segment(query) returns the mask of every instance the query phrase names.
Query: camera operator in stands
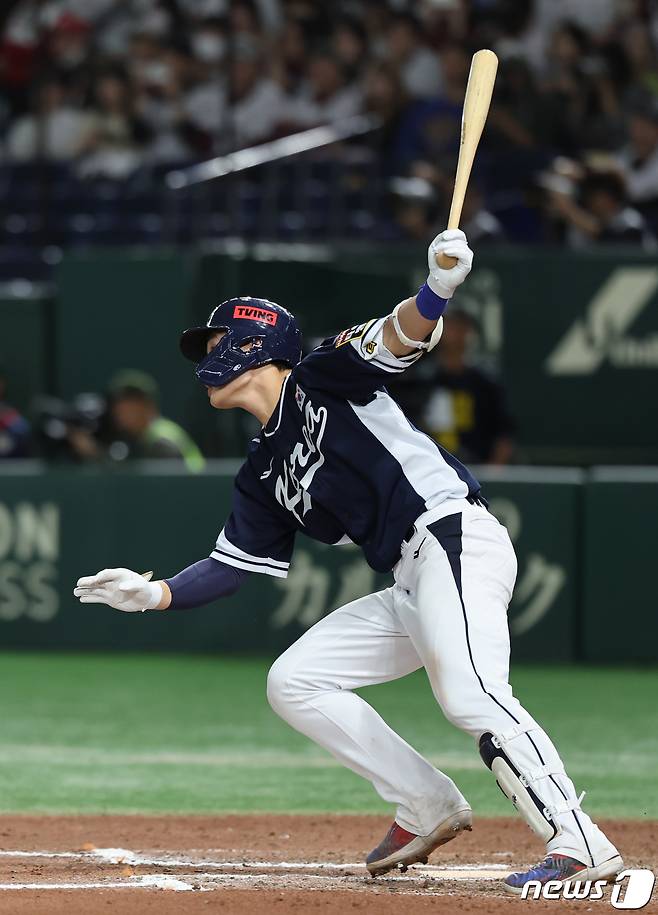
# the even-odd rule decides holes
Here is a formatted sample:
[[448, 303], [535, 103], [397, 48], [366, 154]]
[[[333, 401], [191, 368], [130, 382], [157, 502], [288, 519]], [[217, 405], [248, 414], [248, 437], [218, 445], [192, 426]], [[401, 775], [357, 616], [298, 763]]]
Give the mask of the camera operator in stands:
[[0, 460], [23, 458], [28, 457], [30, 452], [30, 428], [26, 419], [12, 406], [5, 401], [8, 385], [7, 371], [0, 365]]

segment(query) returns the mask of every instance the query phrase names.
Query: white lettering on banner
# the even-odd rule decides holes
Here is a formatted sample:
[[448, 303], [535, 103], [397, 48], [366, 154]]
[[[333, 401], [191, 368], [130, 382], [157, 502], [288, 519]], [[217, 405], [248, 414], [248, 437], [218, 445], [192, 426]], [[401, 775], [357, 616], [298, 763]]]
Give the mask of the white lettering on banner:
[[521, 635], [535, 626], [549, 611], [566, 581], [566, 573], [562, 566], [549, 563], [545, 557], [535, 553], [528, 555], [524, 573], [516, 585], [514, 596], [514, 602], [524, 604], [524, 609], [511, 620], [510, 629], [513, 635]]
[[286, 579], [278, 578], [273, 580], [276, 587], [283, 592], [283, 599], [271, 617], [271, 626], [276, 629], [283, 628], [292, 623], [296, 623], [305, 629], [315, 624], [329, 609], [329, 594], [331, 586], [331, 576], [329, 570], [315, 563], [311, 554], [303, 549], [297, 549], [295, 555], [295, 561]]
[[617, 268], [608, 278], [588, 305], [585, 317], [572, 325], [546, 360], [546, 369], [549, 375], [593, 375], [608, 358], [615, 368], [658, 368], [658, 338], [654, 335], [643, 341], [624, 337], [625, 332], [651, 301], [658, 287], [658, 267], [636, 267]]
[[307, 400], [304, 410], [304, 426], [302, 432], [303, 441], [296, 443], [275, 484], [275, 496], [280, 504], [294, 515], [303, 526], [303, 518], [312, 506], [311, 499], [307, 492], [314, 475], [323, 464], [325, 459], [320, 447], [322, 442], [327, 420], [327, 409], [321, 406], [316, 412], [311, 401]]
[[[534, 627], [552, 608], [566, 582], [566, 572], [563, 566], [549, 561], [544, 555], [533, 552], [527, 555], [524, 568], [520, 571], [514, 591], [512, 606], [516, 614], [510, 617], [510, 631], [514, 636], [522, 635]], [[519, 508], [513, 501], [503, 498], [495, 498], [490, 501], [490, 510], [507, 529], [511, 539], [516, 542], [522, 530], [522, 517]]]
[[36, 622], [47, 622], [57, 614], [59, 607], [59, 596], [56, 588], [57, 562], [60, 550], [60, 515], [58, 505], [50, 502], [40, 504], [21, 502], [14, 506], [0, 503], [0, 621], [10, 622], [25, 617]]
[[275, 587], [283, 592], [283, 598], [271, 617], [271, 627], [277, 629], [295, 623], [305, 629], [309, 628], [331, 611], [375, 590], [377, 574], [364, 562], [355, 545], [341, 548], [341, 555], [352, 553], [351, 561], [343, 565], [335, 572], [326, 568], [319, 562], [314, 561], [312, 553], [302, 548], [296, 550], [294, 562], [286, 579], [277, 578], [272, 581]]

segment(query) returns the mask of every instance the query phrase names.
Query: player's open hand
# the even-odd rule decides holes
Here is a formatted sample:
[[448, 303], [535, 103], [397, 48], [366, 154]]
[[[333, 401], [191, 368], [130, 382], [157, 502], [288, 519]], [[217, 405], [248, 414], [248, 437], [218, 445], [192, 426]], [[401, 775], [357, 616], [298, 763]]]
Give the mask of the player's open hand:
[[[428, 249], [428, 256], [429, 276], [426, 284], [438, 295], [446, 299], [451, 298], [456, 288], [465, 280], [471, 269], [473, 258], [473, 253], [469, 246], [464, 232], [458, 229], [444, 231], [434, 238]], [[457, 262], [454, 266], [448, 269], [441, 268], [438, 264], [437, 257], [443, 254], [456, 258]]]
[[78, 580], [73, 593], [83, 603], [101, 603], [125, 612], [135, 612], [157, 608], [162, 598], [162, 590], [158, 582], [150, 582], [151, 572], [140, 574], [125, 568], [105, 569], [93, 576], [82, 577]]

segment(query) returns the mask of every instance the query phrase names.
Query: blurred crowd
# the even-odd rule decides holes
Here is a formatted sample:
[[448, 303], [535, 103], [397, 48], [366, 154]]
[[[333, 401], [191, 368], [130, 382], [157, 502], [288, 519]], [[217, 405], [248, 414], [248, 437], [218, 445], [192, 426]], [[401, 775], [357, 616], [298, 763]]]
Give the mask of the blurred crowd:
[[177, 423], [162, 415], [157, 381], [146, 373], [135, 369], [120, 370], [109, 381], [105, 392], [83, 392], [68, 402], [49, 394], [40, 394], [28, 405], [29, 420], [11, 403], [11, 379], [7, 370], [0, 364], [0, 461], [39, 457], [50, 461], [109, 465], [139, 460], [172, 460], [182, 463], [189, 472], [199, 472], [205, 467], [205, 458], [189, 434]]
[[[658, 224], [658, 0], [335, 0], [331, 3], [314, 0], [17, 0], [3, 3], [0, 78], [2, 82], [0, 164], [45, 160], [72, 164], [79, 176], [124, 179], [146, 164], [192, 162], [364, 112], [378, 117], [379, 128], [360, 141], [389, 182], [391, 218], [380, 227], [380, 237], [424, 239], [444, 218], [454, 170], [462, 103], [472, 50], [493, 47], [501, 61], [494, 102], [464, 220], [473, 242], [563, 242], [575, 247], [619, 240], [652, 249]], [[332, 154], [350, 159], [355, 145], [346, 144]]]

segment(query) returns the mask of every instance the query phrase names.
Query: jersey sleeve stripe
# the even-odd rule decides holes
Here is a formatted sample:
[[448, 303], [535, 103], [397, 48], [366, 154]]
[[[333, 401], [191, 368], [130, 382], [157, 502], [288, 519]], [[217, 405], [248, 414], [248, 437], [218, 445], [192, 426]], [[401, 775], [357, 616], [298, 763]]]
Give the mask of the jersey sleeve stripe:
[[221, 550], [215, 549], [211, 554], [211, 558], [232, 566], [248, 571], [258, 573], [270, 575], [275, 577], [286, 578], [288, 574], [288, 568], [275, 567], [264, 561], [256, 562], [237, 558], [234, 556]]
[[241, 568], [248, 568], [256, 571], [270, 569], [269, 574], [282, 574], [284, 578], [289, 566], [289, 562], [282, 561], [267, 557], [257, 556], [240, 549], [230, 542], [222, 529], [217, 539], [214, 552], [218, 554], [215, 558], [225, 561], [233, 560], [233, 564]]
[[276, 560], [270, 557], [257, 556], [249, 553], [241, 549], [230, 542], [226, 536], [223, 528], [216, 541], [216, 548], [220, 549], [235, 557], [256, 562], [266, 562], [273, 566], [286, 569], [290, 564], [284, 561]]

